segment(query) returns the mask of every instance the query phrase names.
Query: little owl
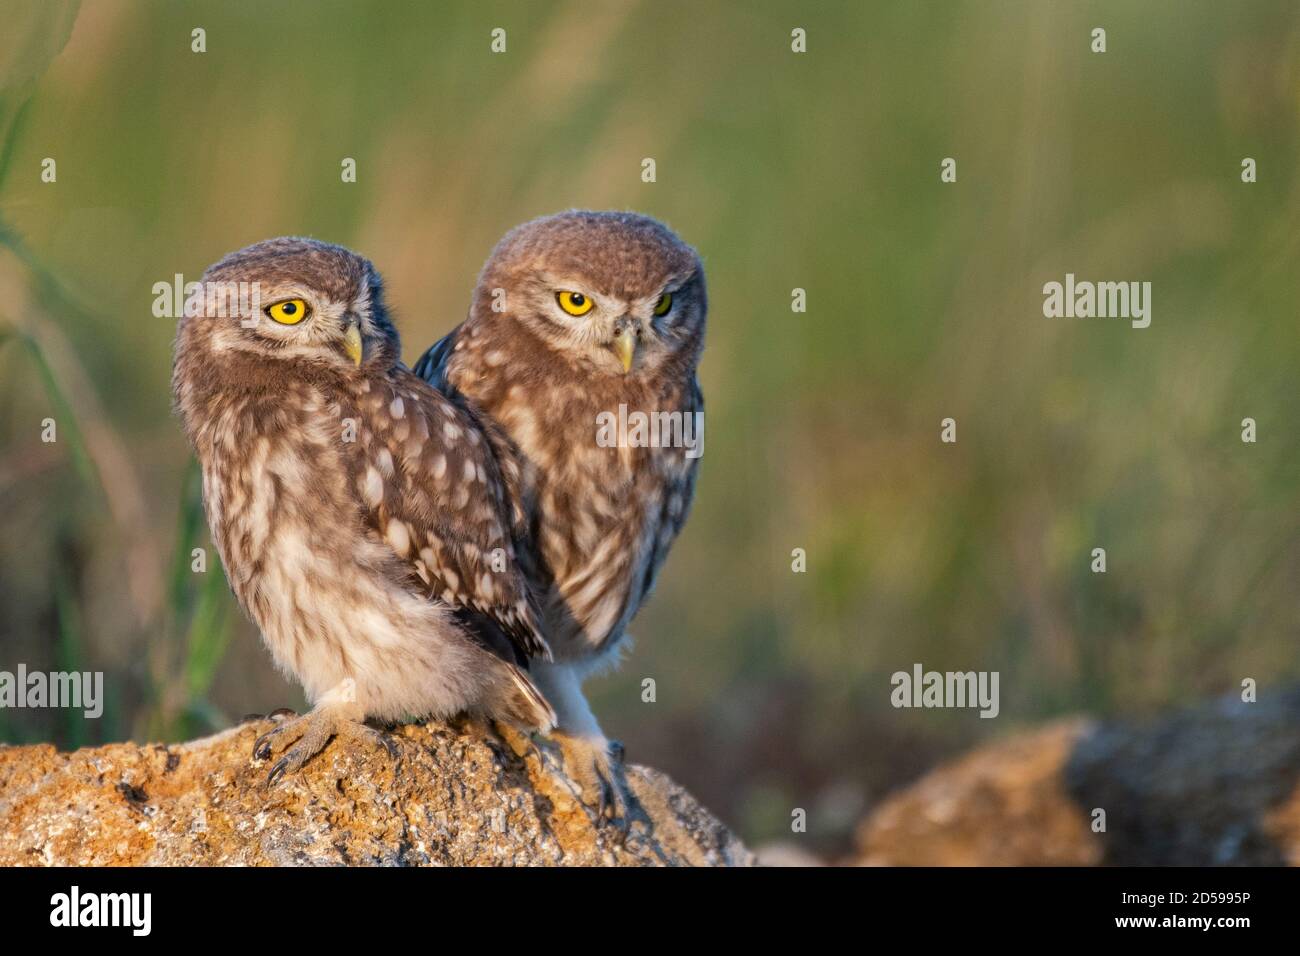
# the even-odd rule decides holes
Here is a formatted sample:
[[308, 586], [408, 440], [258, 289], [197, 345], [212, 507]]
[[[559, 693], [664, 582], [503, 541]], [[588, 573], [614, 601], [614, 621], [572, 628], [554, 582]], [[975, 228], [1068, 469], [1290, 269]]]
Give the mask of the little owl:
[[[534, 597], [517, 558], [514, 520], [506, 491], [515, 463], [498, 460], [474, 415], [400, 365], [398, 336], [385, 309], [380, 278], [369, 262], [340, 247], [308, 239], [280, 238], [252, 245], [219, 261], [204, 275], [205, 302], [178, 325], [173, 375], [174, 401], [201, 466], [205, 505], [212, 535], [236, 598], [260, 628], [277, 666], [299, 678], [314, 710], [281, 724], [254, 745], [258, 758], [284, 753], [271, 769], [271, 781], [299, 767], [335, 735], [385, 739], [363, 723], [367, 717], [385, 721], [471, 712], [528, 730], [549, 731], [556, 715], [526, 672], [529, 660], [550, 656]], [[255, 296], [220, 295], [244, 282]]]
[[499, 460], [516, 464], [506, 477], [526, 573], [538, 599], [552, 659], [534, 661], [529, 671], [558, 714], [558, 729], [573, 776], [614, 815], [621, 815], [625, 798], [617, 758], [581, 692], [583, 678], [616, 661], [629, 623], [649, 594], [669, 548], [684, 523], [692, 498], [698, 457], [682, 447], [608, 447], [597, 439], [601, 414], [679, 415], [695, 421], [703, 402], [695, 374], [703, 343], [707, 305], [702, 265], [696, 253], [662, 223], [632, 213], [571, 211], [525, 223], [506, 235], [491, 254], [480, 275], [468, 318], [429, 350], [414, 370], [439, 390], [458, 399], [489, 428]]

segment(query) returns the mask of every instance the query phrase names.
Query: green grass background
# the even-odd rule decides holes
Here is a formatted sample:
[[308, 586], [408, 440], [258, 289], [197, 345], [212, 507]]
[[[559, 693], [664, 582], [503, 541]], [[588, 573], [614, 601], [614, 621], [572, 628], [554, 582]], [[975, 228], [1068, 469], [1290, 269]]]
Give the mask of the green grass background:
[[[706, 447], [694, 514], [634, 632], [637, 647], [620, 673], [591, 684], [595, 707], [635, 760], [663, 766], [756, 843], [788, 834], [791, 809], [807, 808], [813, 844], [843, 850], [853, 822], [885, 792], [968, 745], [1069, 712], [1130, 716], [1178, 707], [1255, 677], [1267, 691], [1300, 672], [1298, 381], [1300, 9], [1294, 2], [657, 2], [295, 3], [0, 0], [0, 667], [103, 669], [110, 703], [100, 722], [61, 712], [0, 711], [0, 739], [75, 745], [128, 737], [179, 738], [221, 727], [241, 714], [299, 702], [229, 598], [215, 558], [205, 576], [190, 572], [190, 548], [208, 546], [195, 475], [168, 401], [172, 321], [151, 316], [153, 283], [198, 274], [224, 252], [279, 234], [310, 234], [361, 250], [384, 272], [409, 362], [462, 317], [477, 270], [497, 237], [521, 220], [571, 206], [631, 208], [664, 218], [704, 255], [712, 308], [702, 377], [708, 403]], [[889, 674], [919, 661], [931, 668], [1000, 670], [1002, 715], [891, 709]], [[1153, 325], [1142, 331], [1120, 321], [1044, 319], [1041, 286], [1064, 277], [1153, 282]], [[1089, 551], [1107, 548], [1108, 574], [1089, 573]], [[940, 419], [958, 420], [957, 445], [939, 443]], [[940, 183], [940, 160], [958, 159], [958, 183]], [[1088, 51], [1093, 26], [1108, 30], [1108, 52]], [[492, 28], [507, 29], [508, 53], [489, 53]], [[1244, 416], [1258, 420], [1258, 444], [1239, 441]], [[807, 29], [808, 53], [790, 52], [791, 28]], [[641, 158], [656, 158], [658, 182], [640, 182]], [[1239, 181], [1245, 156], [1258, 160], [1259, 182]], [[340, 182], [342, 158], [357, 159], [358, 182]], [[57, 159], [58, 183], [40, 182], [43, 158]], [[59, 442], [39, 441], [45, 417], [58, 420]], [[808, 312], [791, 313], [792, 288], [807, 289]], [[192, 28], [207, 30], [207, 53], [190, 52]], [[794, 547], [807, 549], [808, 573], [791, 573]], [[642, 678], [656, 679], [657, 702], [641, 702]]]

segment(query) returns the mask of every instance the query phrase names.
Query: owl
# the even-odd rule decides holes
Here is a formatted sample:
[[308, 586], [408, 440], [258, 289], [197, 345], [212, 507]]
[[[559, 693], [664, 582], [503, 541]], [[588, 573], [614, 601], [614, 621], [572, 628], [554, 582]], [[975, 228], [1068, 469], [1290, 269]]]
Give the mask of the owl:
[[517, 556], [509, 481], [476, 417], [401, 365], [399, 338], [385, 306], [381, 279], [370, 262], [343, 248], [305, 238], [279, 238], [236, 251], [209, 268], [177, 329], [172, 383], [176, 409], [201, 466], [204, 504], [212, 536], [234, 595], [259, 628], [277, 666], [300, 681], [313, 709], [258, 739], [254, 756], [277, 759], [270, 781], [298, 768], [336, 735], [386, 741], [363, 721], [476, 714], [529, 731], [548, 731], [557, 716], [526, 670], [527, 661], [550, 657], [534, 595]]
[[[558, 714], [557, 730], [571, 774], [616, 817], [626, 809], [617, 751], [605, 737], [582, 692], [584, 678], [617, 662], [630, 621], [649, 595], [666, 556], [687, 517], [696, 480], [703, 401], [696, 373], [703, 345], [707, 307], [704, 272], [699, 256], [660, 221], [625, 212], [570, 211], [532, 221], [510, 231], [493, 250], [480, 275], [467, 319], [424, 354], [414, 371], [441, 391], [461, 398], [484, 422], [501, 462], [514, 462], [506, 482], [526, 574], [538, 599], [552, 660], [537, 661], [530, 672]], [[667, 424], [671, 438], [695, 434], [695, 448], [682, 441], [608, 440], [608, 424], [633, 421], [637, 413]]]

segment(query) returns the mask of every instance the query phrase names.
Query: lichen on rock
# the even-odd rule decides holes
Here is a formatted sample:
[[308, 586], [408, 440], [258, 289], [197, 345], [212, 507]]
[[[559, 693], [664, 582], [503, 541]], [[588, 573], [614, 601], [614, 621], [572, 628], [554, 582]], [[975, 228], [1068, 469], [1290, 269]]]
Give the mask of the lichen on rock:
[[261, 720], [180, 745], [120, 743], [63, 754], [51, 746], [0, 747], [0, 865], [752, 865], [753, 857], [734, 835], [662, 772], [628, 765], [627, 780], [636, 801], [626, 836], [582, 803], [575, 787], [559, 770], [559, 758], [545, 743], [518, 754], [508, 742], [477, 723], [402, 725], [392, 732], [398, 753], [335, 741], [297, 774], [268, 786], [268, 764], [251, 759], [253, 740], [272, 725]]

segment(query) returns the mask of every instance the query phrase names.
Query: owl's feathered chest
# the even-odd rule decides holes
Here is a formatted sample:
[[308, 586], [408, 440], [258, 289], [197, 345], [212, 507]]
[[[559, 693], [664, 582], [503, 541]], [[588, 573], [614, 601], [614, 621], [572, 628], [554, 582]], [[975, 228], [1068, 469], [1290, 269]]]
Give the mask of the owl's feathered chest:
[[625, 427], [629, 416], [664, 416], [693, 430], [700, 400], [693, 377], [681, 382], [649, 382], [625, 378], [599, 382], [548, 375], [482, 376], [465, 369], [458, 377], [453, 363], [451, 382], [504, 429], [519, 457], [522, 496], [540, 572], [548, 588], [546, 613], [552, 646], [562, 653], [567, 641], [594, 647], [618, 637], [645, 597], [689, 506], [697, 460], [673, 440], [650, 442]]
[[264, 625], [266, 592], [253, 583], [266, 580], [273, 564], [277, 573], [298, 581], [327, 574], [331, 557], [346, 544], [356, 525], [349, 520], [346, 527], [317, 520], [322, 513], [346, 520], [354, 509], [347, 493], [347, 470], [341, 456], [337, 424], [342, 417], [338, 406], [313, 387], [287, 386], [279, 394], [226, 392], [189, 428], [202, 471], [205, 506], [213, 538], [222, 558], [233, 590], [252, 616]]

